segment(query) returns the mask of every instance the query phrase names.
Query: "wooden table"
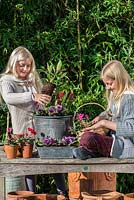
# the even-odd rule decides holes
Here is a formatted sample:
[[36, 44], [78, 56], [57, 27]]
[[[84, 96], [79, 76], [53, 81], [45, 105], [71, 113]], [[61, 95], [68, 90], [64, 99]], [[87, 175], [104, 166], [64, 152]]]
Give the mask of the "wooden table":
[[5, 200], [6, 199], [5, 194], [5, 186], [4, 177], [12, 176], [13, 177], [21, 176], [25, 175], [46, 174], [58, 173], [79, 172], [106, 172], [125, 173], [134, 173], [134, 159], [126, 159], [102, 158], [94, 158], [86, 160], [72, 159], [49, 159], [31, 158], [27, 159], [21, 158], [11, 159], [7, 159], [5, 154], [0, 148], [0, 190], [1, 200]]
[[71, 172], [106, 172], [127, 173], [134, 173], [134, 159], [124, 159], [104, 158], [94, 158], [86, 160], [72, 159], [47, 159], [33, 158], [25, 159], [21, 158], [11, 159], [9, 160], [5, 158], [1, 158], [0, 161], [0, 177], [11, 176], [31, 175], [40, 174], [64, 173]]
[[85, 160], [75, 159], [50, 159], [30, 158], [26, 159], [22, 158], [11, 159], [7, 159], [4, 150], [3, 152], [3, 147], [0, 147], [0, 177], [13, 176], [11, 177], [27, 175], [44, 174], [60, 173], [77, 172], [105, 172], [126, 173], [134, 173], [134, 159], [125, 159], [105, 158], [106, 157], [98, 158], [93, 158]]

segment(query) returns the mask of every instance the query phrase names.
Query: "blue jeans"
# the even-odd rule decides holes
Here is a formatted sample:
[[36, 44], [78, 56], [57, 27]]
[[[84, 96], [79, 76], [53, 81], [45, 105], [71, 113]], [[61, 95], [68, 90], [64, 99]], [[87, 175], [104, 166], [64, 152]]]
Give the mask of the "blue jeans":
[[[57, 189], [58, 194], [66, 194], [66, 187], [64, 174], [60, 173], [56, 174], [52, 174], [54, 178]], [[26, 188], [28, 191], [32, 191], [35, 192], [35, 176], [33, 175], [27, 175], [26, 177], [25, 175]]]

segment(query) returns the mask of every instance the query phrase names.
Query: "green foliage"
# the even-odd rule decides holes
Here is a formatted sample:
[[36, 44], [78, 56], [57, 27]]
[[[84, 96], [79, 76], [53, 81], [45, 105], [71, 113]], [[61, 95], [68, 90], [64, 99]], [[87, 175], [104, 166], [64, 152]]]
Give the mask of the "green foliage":
[[[66, 68], [63, 68], [62, 62], [60, 59], [57, 64], [58, 65], [54, 65], [51, 61], [49, 65], [49, 63], [47, 63], [47, 67], [46, 68], [43, 66], [40, 67], [40, 69], [38, 69], [39, 72], [43, 82], [50, 82], [55, 84], [58, 89], [60, 86], [60, 89], [62, 84], [62, 88], [63, 88], [65, 84], [66, 86], [66, 81], [70, 80], [69, 79], [67, 75], [67, 73], [65, 69]], [[64, 85], [63, 84], [64, 82]]]
[[0, 105], [0, 141], [4, 142], [6, 133], [7, 123], [7, 110], [8, 112], [7, 107], [4, 103]]
[[134, 190], [133, 181], [134, 183], [134, 174], [124, 174], [120, 173], [122, 174], [117, 174], [117, 184], [118, 182], [117, 187], [117, 191], [122, 192], [120, 193], [125, 193], [125, 194], [133, 192]]
[[57, 193], [56, 188], [55, 182], [54, 181], [53, 176], [49, 175], [45, 174], [47, 175], [37, 175], [38, 183], [37, 181], [36, 188], [36, 193], [50, 193], [55, 194]]

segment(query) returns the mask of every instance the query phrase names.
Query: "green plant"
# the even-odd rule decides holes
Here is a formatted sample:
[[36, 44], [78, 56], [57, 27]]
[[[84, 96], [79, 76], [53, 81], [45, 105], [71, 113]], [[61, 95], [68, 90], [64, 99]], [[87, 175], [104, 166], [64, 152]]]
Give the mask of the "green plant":
[[8, 128], [8, 133], [6, 138], [5, 139], [4, 144], [12, 146], [16, 146], [14, 145], [18, 144], [18, 139], [13, 136], [12, 132], [12, 128]]
[[23, 136], [18, 139], [18, 142], [22, 144], [27, 144], [25, 143], [33, 144], [35, 140], [36, 131], [34, 129], [30, 128], [28, 128], [27, 133], [24, 133]]
[[37, 115], [54, 116], [61, 116], [65, 115], [72, 114], [72, 109], [74, 97], [74, 93], [72, 92], [66, 92], [66, 93], [63, 91], [58, 92], [55, 96], [53, 94], [53, 100], [47, 105], [45, 105], [43, 109], [38, 108], [40, 109], [35, 109], [35, 114]]
[[75, 136], [64, 136], [60, 139], [58, 139], [50, 137], [43, 137], [41, 141], [39, 138], [38, 138], [36, 142], [36, 144], [38, 147], [45, 146], [77, 146], [79, 142], [79, 138]]
[[87, 127], [93, 124], [91, 123], [93, 122], [91, 122], [88, 114], [82, 113], [78, 113], [75, 120], [73, 124], [73, 133], [77, 134], [75, 135], [79, 135], [79, 134], [83, 128]]
[[7, 122], [7, 116], [8, 110], [6, 104], [2, 102], [2, 104], [0, 106], [0, 126], [1, 124], [0, 129], [0, 141], [3, 143], [5, 140], [6, 136]]
[[[60, 59], [57, 64], [58, 65], [54, 65], [50, 60], [50, 63], [47, 63], [47, 68], [46, 68], [43, 66], [41, 66], [39, 70], [38, 70], [42, 79], [43, 82], [50, 82], [55, 84], [57, 88], [61, 87], [61, 84], [63, 83], [63, 79], [64, 81], [68, 79], [66, 70], [63, 67], [62, 61]], [[61, 82], [62, 79], [62, 83]]]

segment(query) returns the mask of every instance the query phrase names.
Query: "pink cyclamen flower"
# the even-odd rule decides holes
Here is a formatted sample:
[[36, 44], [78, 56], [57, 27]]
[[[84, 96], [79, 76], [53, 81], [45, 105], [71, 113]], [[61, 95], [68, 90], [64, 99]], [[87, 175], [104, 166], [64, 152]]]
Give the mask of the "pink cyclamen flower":
[[84, 114], [83, 113], [79, 113], [78, 115], [77, 113], [77, 119], [81, 120], [79, 121], [83, 120], [84, 116]]
[[11, 133], [12, 132], [12, 128], [9, 127], [8, 129], [8, 133]]

